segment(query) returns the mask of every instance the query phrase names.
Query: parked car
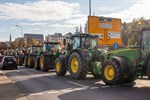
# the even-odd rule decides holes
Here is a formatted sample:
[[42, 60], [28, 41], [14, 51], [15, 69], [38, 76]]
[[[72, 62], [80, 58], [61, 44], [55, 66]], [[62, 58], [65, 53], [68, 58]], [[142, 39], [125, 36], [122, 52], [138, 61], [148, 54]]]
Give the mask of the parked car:
[[[8, 68], [17, 69], [17, 62], [15, 57], [13, 56], [2, 56], [4, 57], [0, 57], [0, 67], [2, 70]], [[1, 60], [1, 58], [2, 58], [2, 59]]]

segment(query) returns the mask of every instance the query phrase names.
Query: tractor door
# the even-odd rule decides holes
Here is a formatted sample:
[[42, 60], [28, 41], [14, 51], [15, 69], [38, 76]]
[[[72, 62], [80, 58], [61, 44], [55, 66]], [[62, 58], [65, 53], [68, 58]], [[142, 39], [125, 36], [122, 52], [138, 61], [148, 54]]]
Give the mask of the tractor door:
[[150, 56], [150, 39], [149, 41], [150, 37], [150, 30], [146, 31], [143, 31], [142, 34], [142, 52], [143, 56], [142, 54], [143, 58], [147, 58], [145, 57]]

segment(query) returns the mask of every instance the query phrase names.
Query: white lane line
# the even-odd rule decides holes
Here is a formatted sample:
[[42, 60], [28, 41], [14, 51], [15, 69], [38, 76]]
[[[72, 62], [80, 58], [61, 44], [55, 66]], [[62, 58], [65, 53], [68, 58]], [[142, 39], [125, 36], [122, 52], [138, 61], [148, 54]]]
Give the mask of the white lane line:
[[21, 72], [18, 70], [16, 70], [16, 72]]
[[90, 89], [98, 89], [100, 87], [90, 87]]
[[41, 93], [37, 93], [29, 94], [29, 96], [41, 95], [43, 94], [42, 91]]
[[70, 81], [67, 81], [67, 82], [78, 86], [85, 87], [90, 87], [82, 84], [81, 84]]
[[52, 94], [59, 93], [59, 91], [52, 91], [48, 92], [48, 94]]
[[106, 86], [108, 85], [104, 86], [101, 86], [101, 88], [108, 88], [112, 86]]

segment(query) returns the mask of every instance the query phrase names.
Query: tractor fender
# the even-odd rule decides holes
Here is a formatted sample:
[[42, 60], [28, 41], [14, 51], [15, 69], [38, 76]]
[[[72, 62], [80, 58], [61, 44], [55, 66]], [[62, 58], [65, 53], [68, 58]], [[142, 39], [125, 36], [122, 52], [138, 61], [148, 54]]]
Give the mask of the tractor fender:
[[[71, 51], [69, 55], [69, 56], [74, 52], [78, 52], [80, 56], [81, 56], [83, 60], [87, 61], [91, 61], [92, 60], [92, 56], [91, 53], [90, 53], [85, 49], [82, 50], [76, 49], [72, 51]], [[68, 58], [69, 58], [69, 57], [68, 56]]]
[[114, 59], [118, 61], [121, 67], [122, 80], [123, 79], [126, 77], [124, 76], [125, 74], [128, 75], [129, 73], [130, 67], [128, 66], [126, 58], [118, 56], [113, 56], [109, 59]]

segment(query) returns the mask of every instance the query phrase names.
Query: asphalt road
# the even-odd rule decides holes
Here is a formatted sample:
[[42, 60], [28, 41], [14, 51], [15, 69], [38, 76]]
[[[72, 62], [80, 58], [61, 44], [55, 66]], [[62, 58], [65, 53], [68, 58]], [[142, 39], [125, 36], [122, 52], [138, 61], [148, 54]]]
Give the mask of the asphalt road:
[[101, 79], [96, 79], [94, 78], [90, 75], [88, 75], [87, 79], [83, 80], [77, 80], [70, 78], [68, 73], [65, 77], [57, 77], [54, 71], [45, 72], [37, 71], [33, 69], [26, 68], [20, 65], [18, 70], [5, 70], [3, 71], [16, 85], [24, 94], [29, 100], [150, 100], [150, 81], [146, 79], [142, 80], [136, 80], [135, 85], [133, 86], [129, 84], [128, 84], [124, 86], [107, 86], [103, 83]]

